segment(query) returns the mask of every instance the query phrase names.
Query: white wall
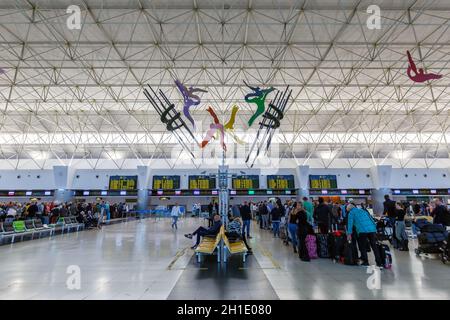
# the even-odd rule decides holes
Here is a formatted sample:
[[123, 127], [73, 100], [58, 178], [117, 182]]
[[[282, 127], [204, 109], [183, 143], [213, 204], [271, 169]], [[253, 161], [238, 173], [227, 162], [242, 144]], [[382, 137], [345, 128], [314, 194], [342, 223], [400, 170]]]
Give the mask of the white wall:
[[[88, 189], [96, 189], [105, 190], [109, 189], [109, 177], [113, 175], [137, 175], [137, 170], [96, 170], [82, 169], [80, 170], [76, 170], [74, 174], [75, 176], [73, 180], [72, 188], [73, 190]], [[76, 177], [78, 174], [79, 178]]]
[[55, 186], [53, 174], [53, 170], [0, 170], [0, 190], [54, 190]]
[[369, 189], [373, 188], [373, 184], [370, 169], [315, 169], [311, 168], [309, 172], [310, 175], [336, 175], [337, 181], [337, 187], [340, 189]]
[[[401, 188], [405, 189], [420, 188], [450, 188], [450, 173], [445, 169], [393, 169], [391, 176], [391, 182], [390, 184], [391, 188]], [[427, 175], [426, 177], [423, 175]]]
[[[450, 173], [448, 169], [410, 169], [392, 168], [390, 188], [450, 188]], [[0, 190], [55, 190], [54, 178], [52, 170], [0, 170]], [[338, 188], [343, 189], [348, 189], [352, 188], [361, 189], [368, 189], [373, 188], [372, 178], [370, 177], [371, 173], [369, 168], [349, 169], [325, 169], [311, 168], [309, 174], [314, 175], [337, 175]], [[137, 169], [120, 170], [102, 169], [98, 170], [84, 169], [77, 169], [74, 174], [80, 177], [73, 179], [72, 189], [108, 189], [109, 183], [109, 177], [112, 175], [137, 175]], [[199, 175], [203, 170], [176, 169], [172, 170], [164, 169], [156, 169], [151, 171], [150, 180], [148, 184], [148, 188], [152, 188], [152, 181], [153, 175], [181, 175], [181, 189], [188, 189], [188, 175]], [[244, 169], [230, 169], [230, 173], [239, 175], [241, 170], [248, 174], [253, 174], [260, 175], [260, 188], [265, 190], [266, 186], [266, 176], [260, 174], [260, 170], [243, 168]], [[291, 174], [295, 176], [296, 186], [298, 185], [295, 169], [284, 168], [278, 170], [277, 174], [283, 175], [287, 175]], [[209, 174], [216, 174], [218, 169], [204, 169]], [[229, 184], [231, 187], [231, 178]], [[407, 173], [408, 177], [404, 177]], [[426, 173], [427, 177], [423, 177]]]

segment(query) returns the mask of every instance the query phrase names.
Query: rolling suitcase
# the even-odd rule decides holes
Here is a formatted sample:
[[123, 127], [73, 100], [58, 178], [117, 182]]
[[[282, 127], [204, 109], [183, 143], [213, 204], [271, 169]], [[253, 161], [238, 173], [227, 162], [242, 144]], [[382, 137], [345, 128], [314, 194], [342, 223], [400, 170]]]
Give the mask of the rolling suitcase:
[[346, 241], [344, 245], [344, 249], [343, 262], [345, 265], [357, 265], [357, 255], [355, 258], [355, 251], [351, 242], [352, 241]]
[[316, 259], [318, 258], [317, 249], [317, 240], [315, 235], [312, 235], [310, 234], [306, 236], [305, 242], [309, 257], [311, 258], [309, 259]]
[[336, 231], [338, 232], [333, 232], [329, 235], [328, 240], [328, 246], [329, 254], [330, 258], [334, 260], [335, 261], [340, 261], [341, 256], [343, 256], [344, 245], [346, 241], [345, 236], [346, 238], [345, 233], [344, 233], [340, 231]]
[[328, 241], [328, 234], [318, 234], [316, 235], [317, 241], [317, 249], [318, 257], [323, 258], [329, 258]]
[[390, 247], [385, 244], [379, 243], [378, 241], [377, 246], [380, 256], [381, 260], [383, 264], [383, 267], [387, 269], [390, 269], [392, 265], [392, 256], [389, 248]]

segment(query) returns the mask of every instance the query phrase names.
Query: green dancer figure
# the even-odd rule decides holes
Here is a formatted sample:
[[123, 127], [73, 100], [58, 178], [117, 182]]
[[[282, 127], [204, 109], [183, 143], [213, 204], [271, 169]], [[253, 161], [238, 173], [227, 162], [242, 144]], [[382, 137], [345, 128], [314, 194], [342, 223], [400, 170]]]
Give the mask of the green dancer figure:
[[257, 105], [257, 109], [248, 122], [249, 127], [251, 126], [258, 116], [260, 116], [265, 110], [265, 100], [268, 94], [274, 90], [276, 90], [272, 87], [263, 90], [262, 91], [260, 87], [253, 87], [249, 85], [244, 81], [245, 85], [250, 88], [253, 92], [246, 95], [244, 100], [248, 103], [254, 103]]

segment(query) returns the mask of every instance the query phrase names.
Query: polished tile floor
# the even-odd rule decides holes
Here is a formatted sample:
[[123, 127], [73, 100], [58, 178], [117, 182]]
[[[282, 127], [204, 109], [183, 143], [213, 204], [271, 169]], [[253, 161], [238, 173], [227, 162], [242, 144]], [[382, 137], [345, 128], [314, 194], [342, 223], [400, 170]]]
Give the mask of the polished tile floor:
[[[271, 234], [256, 227], [250, 241], [255, 253], [244, 266], [234, 260], [225, 268], [218, 266], [214, 259], [210, 259], [200, 266], [193, 260], [192, 241], [182, 237], [203, 221], [192, 218], [180, 220], [178, 231], [170, 229], [170, 221], [166, 219], [156, 220], [131, 221], [104, 227], [101, 231], [93, 230], [0, 246], [0, 299], [450, 299], [450, 266], [442, 264], [438, 258], [417, 258], [413, 252], [394, 252], [394, 265], [392, 269], [381, 271], [380, 289], [369, 290], [366, 283], [370, 275], [366, 268], [334, 264], [328, 259], [313, 260], [309, 263], [302, 262], [292, 252], [292, 248], [284, 246], [279, 239], [274, 239]], [[68, 271], [68, 266], [78, 266], [80, 271], [80, 289], [69, 289], [66, 282], [74, 277]]]

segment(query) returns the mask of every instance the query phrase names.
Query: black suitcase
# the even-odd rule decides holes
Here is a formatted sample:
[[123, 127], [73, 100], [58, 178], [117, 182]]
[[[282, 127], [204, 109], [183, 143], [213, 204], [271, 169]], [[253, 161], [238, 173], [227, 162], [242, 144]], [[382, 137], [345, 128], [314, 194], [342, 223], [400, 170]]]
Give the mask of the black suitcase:
[[377, 245], [378, 250], [380, 255], [381, 260], [383, 264], [383, 267], [388, 269], [391, 268], [392, 264], [392, 258], [390, 250], [388, 245], [378, 242]]
[[345, 265], [357, 265], [357, 257], [355, 257], [355, 251], [351, 242], [352, 241], [346, 241], [344, 245], [344, 252], [343, 261]]
[[329, 258], [328, 239], [328, 234], [318, 234], [316, 235], [317, 241], [317, 246], [318, 256], [321, 258]]
[[330, 256], [330, 258], [336, 261], [339, 261], [341, 256], [343, 256], [344, 246], [344, 245], [346, 241], [346, 237], [345, 233], [341, 232], [337, 231], [339, 232], [334, 232], [330, 234], [329, 233], [328, 242], [328, 248]]

